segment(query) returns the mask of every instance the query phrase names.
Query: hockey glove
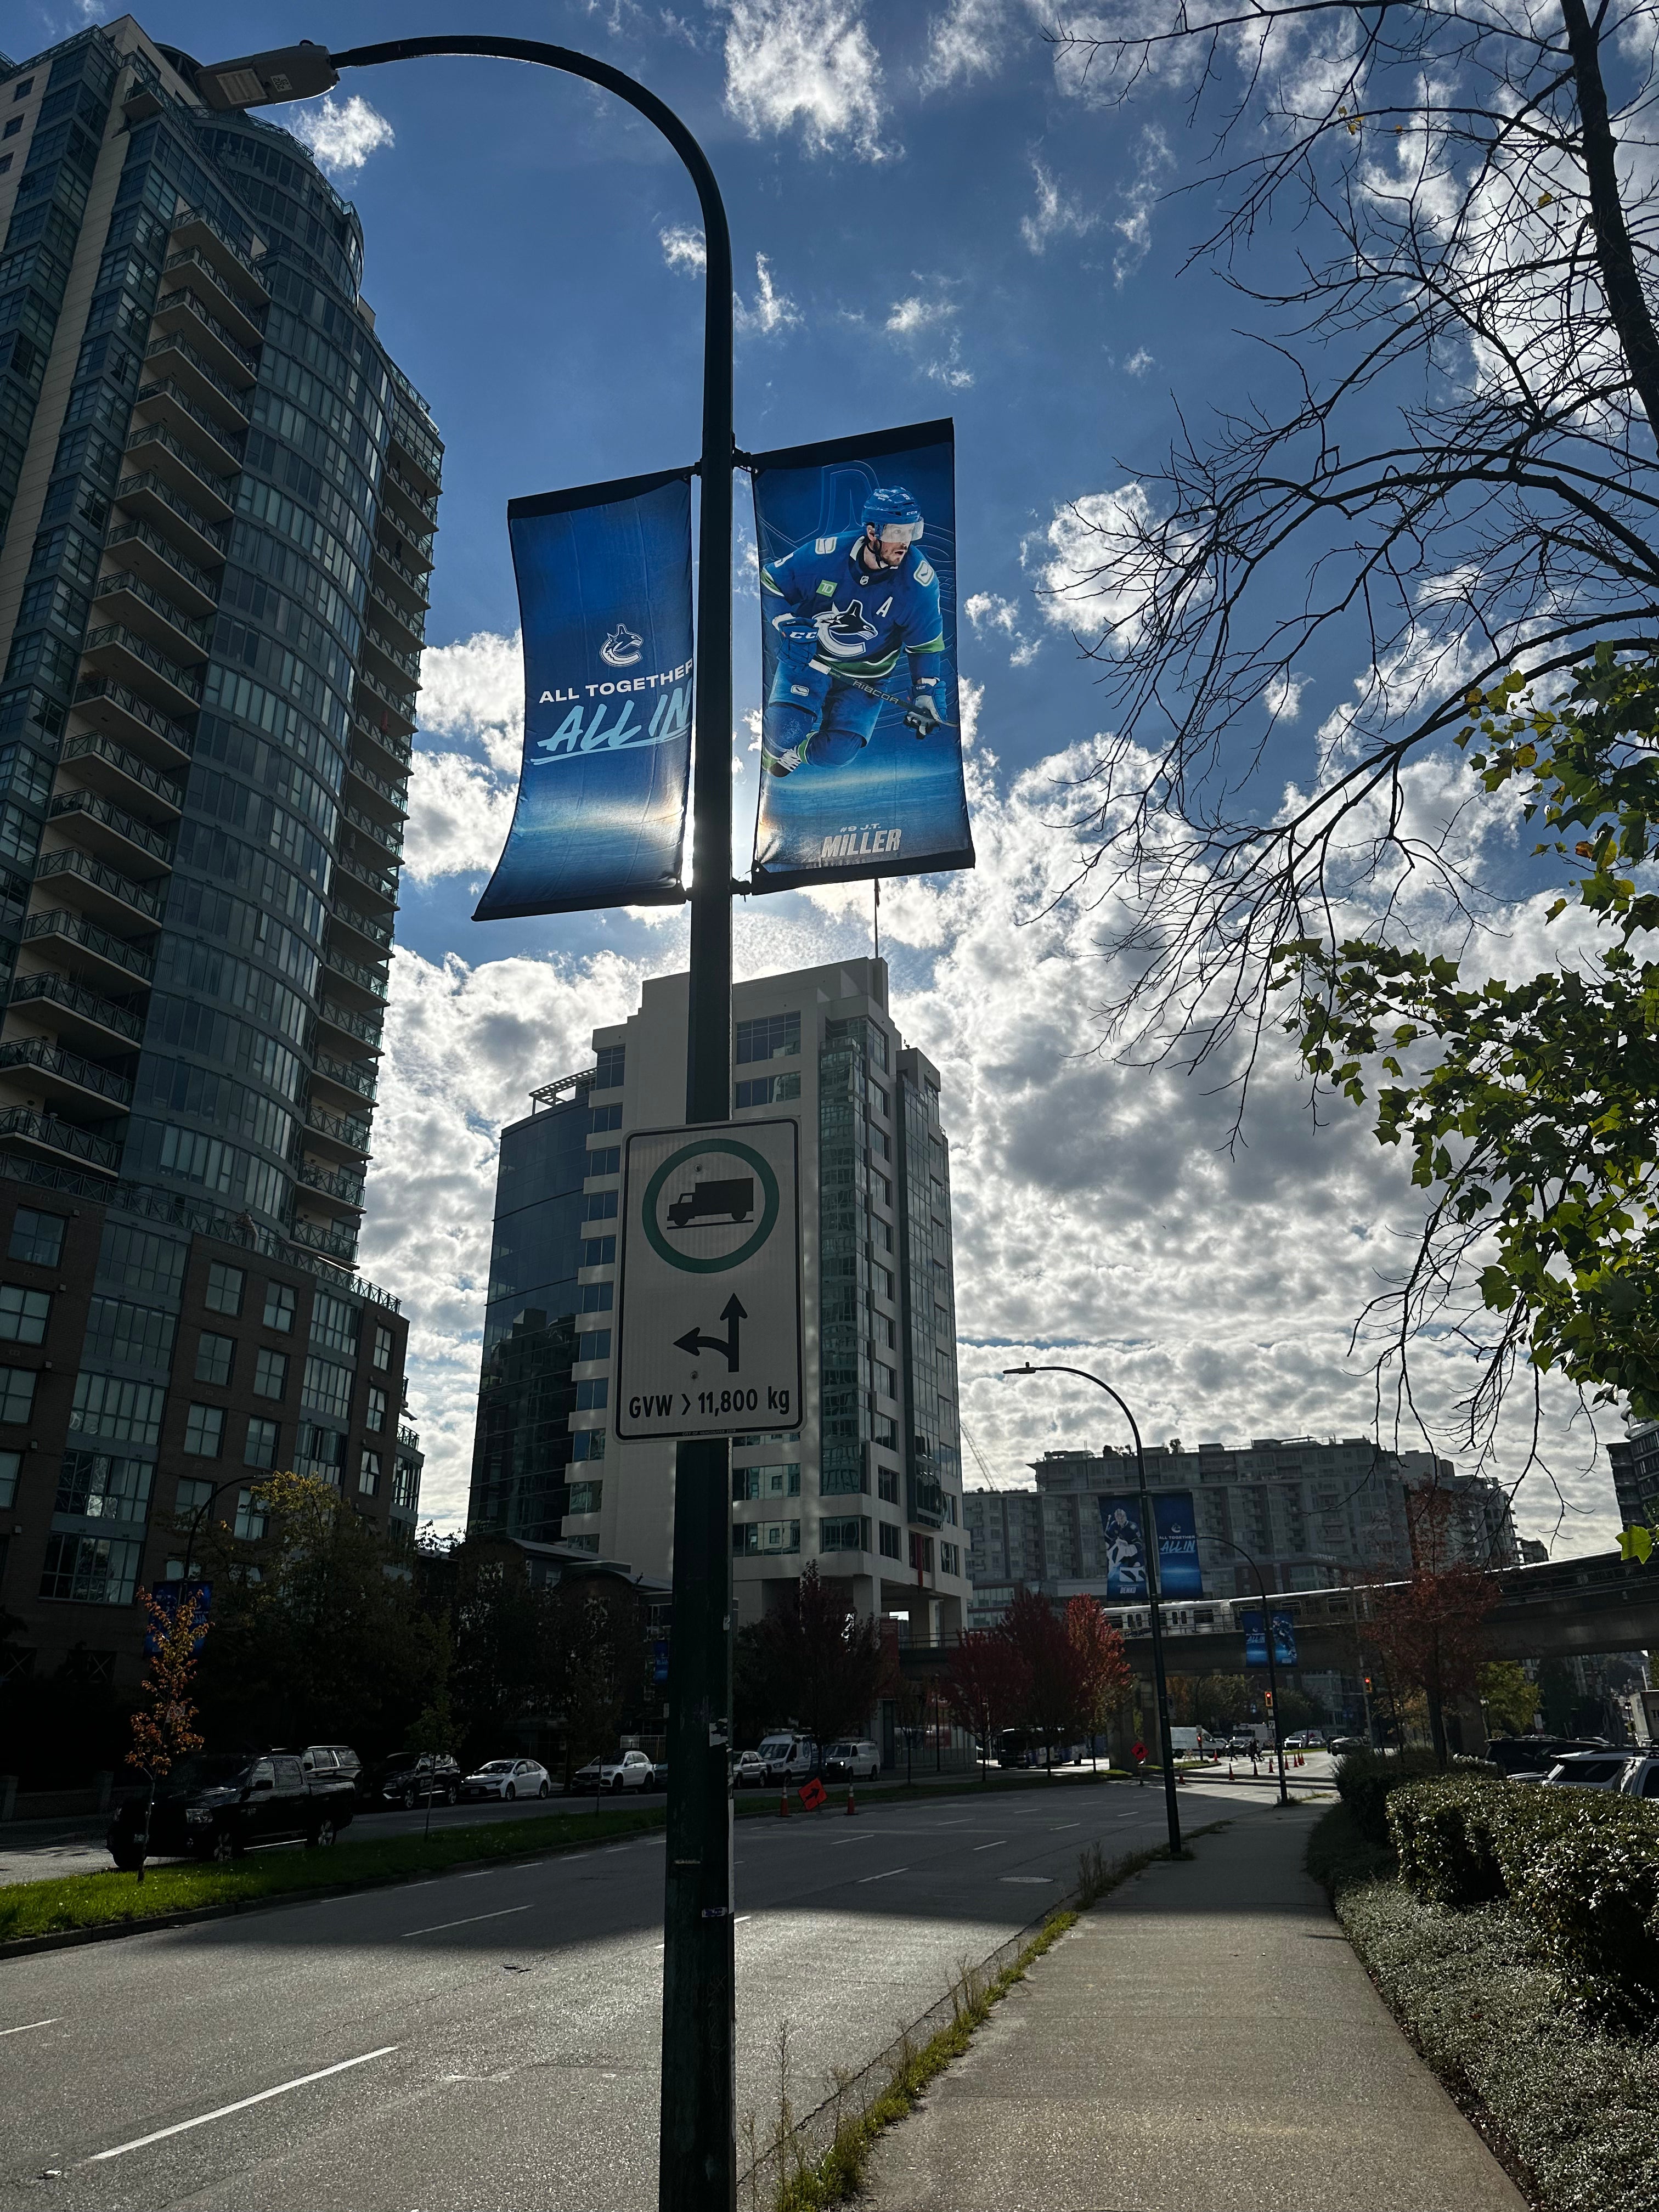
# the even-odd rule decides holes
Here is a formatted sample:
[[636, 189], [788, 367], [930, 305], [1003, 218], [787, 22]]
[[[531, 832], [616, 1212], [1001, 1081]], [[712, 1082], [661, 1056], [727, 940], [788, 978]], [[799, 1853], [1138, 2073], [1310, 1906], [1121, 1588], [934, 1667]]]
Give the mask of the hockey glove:
[[919, 679], [914, 687], [910, 703], [903, 720], [919, 738], [925, 737], [944, 720], [936, 702], [934, 688], [939, 679]]

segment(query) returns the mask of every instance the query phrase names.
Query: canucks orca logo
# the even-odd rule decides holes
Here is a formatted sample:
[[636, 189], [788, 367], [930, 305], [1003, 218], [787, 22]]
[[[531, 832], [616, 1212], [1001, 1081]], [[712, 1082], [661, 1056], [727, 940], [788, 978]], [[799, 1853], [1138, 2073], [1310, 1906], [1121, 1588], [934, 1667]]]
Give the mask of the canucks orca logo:
[[854, 659], [865, 657], [878, 635], [873, 625], [866, 620], [861, 600], [854, 599], [846, 609], [836, 605], [816, 617], [820, 650], [834, 659]]
[[642, 637], [627, 627], [625, 623], [619, 622], [614, 632], [608, 635], [601, 647], [601, 657], [607, 665], [620, 668], [632, 666], [642, 658]]

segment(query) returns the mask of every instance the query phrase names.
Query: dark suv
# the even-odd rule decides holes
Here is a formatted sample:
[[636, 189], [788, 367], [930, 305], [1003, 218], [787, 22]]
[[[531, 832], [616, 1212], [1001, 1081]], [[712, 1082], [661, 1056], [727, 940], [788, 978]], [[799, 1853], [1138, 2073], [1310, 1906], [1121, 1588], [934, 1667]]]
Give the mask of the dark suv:
[[380, 1802], [410, 1809], [427, 1800], [458, 1803], [464, 1778], [458, 1763], [449, 1755], [406, 1752], [393, 1753], [383, 1763], [377, 1797]]
[[[194, 1753], [181, 1759], [159, 1785], [149, 1825], [149, 1854], [228, 1860], [256, 1845], [302, 1838], [309, 1847], [331, 1845], [354, 1815], [356, 1795], [350, 1780], [342, 1776], [307, 1776], [297, 1753]], [[145, 1800], [142, 1797], [118, 1807], [108, 1831], [107, 1844], [118, 1868], [134, 1871], [143, 1860]]]

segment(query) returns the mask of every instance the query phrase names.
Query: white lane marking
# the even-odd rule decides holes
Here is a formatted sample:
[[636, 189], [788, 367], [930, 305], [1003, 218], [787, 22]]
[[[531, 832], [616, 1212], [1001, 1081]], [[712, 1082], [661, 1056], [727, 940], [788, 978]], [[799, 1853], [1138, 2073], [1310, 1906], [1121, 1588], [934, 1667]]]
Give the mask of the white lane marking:
[[229, 2116], [298, 2088], [351, 2069], [397, 2051], [398, 2045], [384, 2046], [266, 2089], [204, 2114], [154, 2131], [141, 2137], [93, 2155], [87, 2162], [103, 2162]]
[[1002, 1883], [1028, 1885], [1048, 1885], [1058, 1881], [1059, 1877], [1046, 1875], [1019, 1875], [1000, 1878]]
[[471, 1924], [525, 1911], [532, 1908], [528, 1904], [463, 1917], [404, 1932], [399, 1940], [406, 1940], [428, 1933], [440, 1932], [462, 1925]]
[[1050, 1828], [1050, 1832], [1059, 1832], [1070, 1829], [1074, 1829], [1080, 1826], [1080, 1821], [1072, 1821], [1067, 1823], [1054, 1824]]
[[859, 1886], [884, 1880], [909, 1870], [907, 1865], [860, 1879]]
[[754, 1916], [749, 1913], [735, 1916], [734, 1924], [740, 1924], [752, 1919]]
[[17, 2033], [28, 2032], [57, 2023], [61, 2016], [51, 2016], [31, 2023], [26, 2023], [0, 2030], [0, 2036], [8, 2036]]
[[873, 1832], [867, 1831], [848, 1837], [844, 1836], [836, 1839], [830, 1844], [829, 1848], [840, 1848], [875, 1839]]
[[1004, 1847], [1007, 1839], [998, 1839], [973, 1848], [975, 1852], [987, 1851], [993, 1849]]

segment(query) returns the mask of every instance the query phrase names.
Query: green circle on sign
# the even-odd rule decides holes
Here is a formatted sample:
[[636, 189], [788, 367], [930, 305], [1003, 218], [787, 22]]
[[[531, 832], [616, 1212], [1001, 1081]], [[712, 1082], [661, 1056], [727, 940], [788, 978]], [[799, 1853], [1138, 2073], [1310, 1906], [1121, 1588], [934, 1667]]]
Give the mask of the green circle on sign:
[[[750, 1258], [765, 1244], [777, 1222], [781, 1201], [778, 1181], [769, 1162], [755, 1149], [726, 1138], [682, 1147], [661, 1164], [646, 1187], [641, 1206], [642, 1226], [653, 1249], [668, 1263], [683, 1271], [702, 1273], [727, 1271]], [[657, 1207], [663, 1184], [675, 1168], [711, 1151], [733, 1155], [752, 1165], [760, 1178], [763, 1196], [763, 1213], [754, 1232], [745, 1243], [728, 1254], [703, 1259], [679, 1252], [666, 1242], [657, 1222]]]

